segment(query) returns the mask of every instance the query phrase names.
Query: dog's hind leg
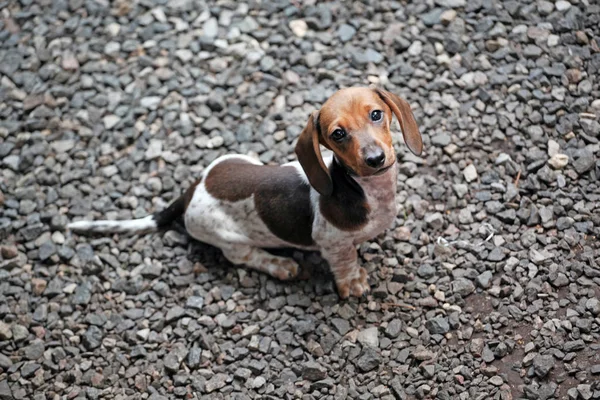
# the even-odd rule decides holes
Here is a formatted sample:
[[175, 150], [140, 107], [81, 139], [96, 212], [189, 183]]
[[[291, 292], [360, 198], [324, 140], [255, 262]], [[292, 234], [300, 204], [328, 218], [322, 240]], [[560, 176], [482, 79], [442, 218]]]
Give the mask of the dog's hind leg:
[[236, 265], [245, 265], [258, 271], [266, 273], [280, 280], [287, 280], [295, 278], [298, 274], [299, 270], [299, 266], [297, 262], [291, 259], [273, 255], [264, 250], [247, 245], [229, 244], [221, 248], [225, 257], [232, 263]]

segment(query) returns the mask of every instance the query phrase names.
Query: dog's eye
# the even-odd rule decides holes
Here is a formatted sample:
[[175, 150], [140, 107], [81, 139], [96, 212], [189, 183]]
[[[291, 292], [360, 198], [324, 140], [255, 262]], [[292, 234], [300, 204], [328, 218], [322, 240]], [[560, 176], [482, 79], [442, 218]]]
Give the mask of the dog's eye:
[[344, 129], [339, 128], [335, 130], [334, 130], [331, 135], [331, 138], [336, 141], [339, 141], [346, 137], [346, 133]]
[[383, 112], [380, 110], [375, 110], [373, 111], [372, 111], [370, 116], [372, 121], [377, 122], [381, 120], [383, 116]]

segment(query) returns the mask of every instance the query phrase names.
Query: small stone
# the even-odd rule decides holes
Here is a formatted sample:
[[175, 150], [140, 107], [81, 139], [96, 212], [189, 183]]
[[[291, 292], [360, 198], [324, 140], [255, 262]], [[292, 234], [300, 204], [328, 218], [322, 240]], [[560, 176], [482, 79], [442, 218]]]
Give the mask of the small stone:
[[438, 212], [435, 213], [426, 215], [425, 220], [425, 221], [432, 229], [437, 230], [441, 229], [443, 226], [444, 222], [444, 218], [442, 214]]
[[591, 298], [586, 301], [586, 309], [592, 313], [592, 314], [597, 316], [600, 315], [600, 300], [596, 298]]
[[416, 360], [423, 361], [430, 360], [434, 358], [436, 354], [422, 346], [417, 346], [413, 354], [413, 356]]
[[90, 283], [84, 282], [77, 287], [73, 296], [72, 303], [78, 305], [84, 305], [88, 304], [92, 296]]
[[496, 375], [496, 376], [491, 377], [489, 381], [492, 385], [497, 386], [502, 386], [504, 382], [501, 376]]
[[426, 321], [425, 325], [431, 334], [444, 334], [451, 330], [448, 322], [448, 318], [442, 317], [436, 317]]
[[448, 9], [450, 10], [446, 10], [440, 15], [440, 19], [443, 25], [448, 25], [453, 21], [454, 21], [457, 15], [456, 11], [452, 9]]
[[19, 168], [21, 161], [21, 157], [17, 155], [10, 155], [5, 157], [4, 157], [2, 161], [2, 164], [17, 172]]
[[203, 306], [204, 302], [204, 298], [199, 296], [192, 296], [191, 298], [190, 296], [186, 302], [186, 307], [191, 308], [198, 310], [201, 310]]
[[166, 315], [165, 320], [166, 323], [169, 323], [179, 319], [180, 318], [185, 314], [185, 309], [177, 305], [169, 309], [169, 310]]
[[226, 385], [228, 378], [228, 376], [224, 374], [219, 373], [219, 374], [214, 375], [211, 379], [206, 382], [205, 386], [205, 390], [207, 393], [211, 393], [217, 390], [222, 388]]
[[201, 354], [202, 350], [200, 348], [196, 347], [192, 347], [189, 352], [188, 354], [187, 361], [187, 365], [188, 367], [193, 369], [198, 367], [201, 361]]
[[181, 61], [185, 63], [189, 62], [193, 57], [193, 53], [190, 50], [186, 49], [180, 49], [175, 52], [176, 57]]
[[471, 353], [478, 357], [482, 355], [484, 349], [485, 343], [483, 339], [481, 338], [475, 338], [471, 340], [470, 349]]
[[563, 273], [558, 273], [557, 277], [551, 282], [553, 286], [558, 287], [562, 287], [567, 286], [570, 282], [568, 277]]
[[563, 346], [563, 351], [567, 353], [571, 353], [570, 352], [582, 350], [585, 346], [585, 342], [582, 341], [584, 340], [579, 339], [577, 340], [565, 342]]
[[149, 146], [148, 147], [145, 153], [145, 156], [146, 160], [150, 160], [154, 159], [158, 157], [162, 154], [162, 141], [158, 140], [150, 140]]
[[0, 322], [0, 340], [10, 340], [12, 337], [12, 331], [9, 325], [1, 321]]
[[362, 345], [366, 346], [370, 346], [378, 349], [379, 345], [378, 328], [373, 327], [371, 328], [365, 329], [359, 332], [357, 339]]
[[305, 363], [303, 369], [302, 375], [304, 379], [311, 381], [318, 381], [327, 378], [327, 370], [322, 366], [318, 363], [314, 361], [310, 361]]
[[322, 58], [320, 53], [316, 52], [310, 52], [305, 56], [305, 60], [307, 67], [312, 68], [316, 67], [318, 65], [322, 62]]
[[559, 44], [560, 40], [560, 36], [552, 34], [548, 36], [547, 41], [547, 45], [550, 47], [555, 47]]
[[594, 168], [595, 162], [595, 158], [590, 151], [585, 150], [581, 152], [580, 156], [574, 161], [573, 166], [577, 172], [577, 173], [581, 175], [589, 171]]
[[478, 174], [476, 169], [474, 165], [470, 164], [463, 170], [463, 174], [465, 178], [466, 181], [470, 183], [474, 181], [478, 178]]
[[555, 169], [562, 169], [566, 167], [570, 158], [567, 155], [563, 154], [556, 154], [548, 160], [548, 164], [554, 168]]
[[577, 388], [575, 387], [571, 387], [573, 388], [569, 388], [567, 392], [568, 398], [570, 400], [576, 400], [579, 398], [579, 394]]
[[218, 23], [217, 19], [213, 17], [214, 18], [210, 18], [204, 23], [203, 28], [203, 36], [209, 38], [214, 38], [218, 36]]
[[337, 31], [338, 38], [339, 37], [342, 42], [346, 42], [352, 39], [356, 33], [356, 29], [350, 25], [346, 24], [341, 24]]
[[252, 375], [252, 371], [250, 369], [241, 367], [242, 368], [239, 368], [235, 371], [234, 376], [239, 379], [246, 380]]
[[3, 259], [8, 260], [17, 257], [18, 253], [16, 246], [8, 245], [3, 245], [1, 246], [0, 247], [0, 253]]
[[111, 129], [117, 125], [121, 119], [120, 117], [110, 114], [112, 115], [108, 115], [103, 118], [103, 122], [105, 127], [105, 129]]
[[555, 361], [553, 356], [549, 355], [536, 355], [533, 360], [533, 368], [536, 375], [541, 378], [545, 377], [554, 366]]
[[144, 329], [142, 329], [136, 332], [136, 336], [144, 341], [146, 341], [148, 338], [150, 333], [150, 329], [146, 328]]
[[115, 56], [119, 53], [121, 48], [121, 44], [117, 42], [110, 42], [105, 45], [104, 49], [104, 53], [107, 55], [111, 56]]
[[4, 354], [0, 353], [0, 368], [6, 370], [12, 366], [13, 364], [12, 360]]
[[463, 297], [467, 296], [475, 291], [475, 287], [473, 283], [469, 280], [465, 278], [459, 278], [452, 282], [452, 288], [453, 292], [459, 294]]
[[548, 150], [547, 152], [549, 157], [553, 157], [555, 155], [559, 153], [560, 149], [560, 145], [554, 140], [550, 139], [548, 142]]
[[258, 377], [256, 377], [253, 382], [252, 385], [253, 388], [256, 389], [260, 388], [265, 385], [266, 381], [266, 380], [264, 377], [260, 376]]
[[49, 240], [47, 241], [46, 241], [40, 246], [38, 255], [40, 260], [44, 261], [48, 259], [56, 253], [56, 247], [54, 243], [50, 240]]
[[396, 319], [391, 320], [388, 324], [385, 331], [385, 335], [393, 339], [399, 336], [401, 332], [402, 328], [402, 322], [401, 320], [396, 318]]
[[367, 346], [363, 348], [363, 350], [356, 362], [357, 367], [363, 372], [368, 372], [376, 368], [380, 365], [381, 361], [380, 355], [378, 354], [377, 350]]
[[424, 24], [429, 27], [434, 25], [440, 23], [441, 15], [443, 11], [441, 8], [434, 8], [434, 9], [422, 15], [421, 18]]
[[115, 22], [108, 24], [105, 29], [105, 30], [111, 37], [115, 37], [119, 34], [120, 30], [120, 25], [117, 23], [113, 23]]
[[568, 10], [571, 6], [571, 3], [565, 0], [560, 0], [556, 2], [555, 5], [557, 11], [564, 11]]
[[74, 140], [58, 140], [60, 141], [56, 141], [51, 144], [51, 148], [57, 153], [62, 154], [62, 153], [66, 153], [76, 146], [74, 145], [76, 144]]
[[162, 98], [157, 96], [148, 96], [150, 97], [145, 97], [140, 100], [140, 106], [144, 108], [147, 108], [151, 110], [155, 110], [161, 102]]
[[93, 325], [88, 328], [88, 329], [83, 336], [82, 342], [87, 350], [92, 350], [99, 347], [102, 344], [103, 334], [101, 329]]
[[485, 289], [489, 288], [491, 284], [491, 281], [493, 277], [493, 275], [491, 271], [485, 271], [477, 277], [476, 280], [477, 285], [482, 288]]
[[79, 63], [76, 57], [71, 53], [67, 53], [63, 55], [61, 63], [61, 67], [65, 70], [70, 71], [74, 71], [78, 69], [79, 69]]
[[350, 330], [350, 326], [349, 322], [345, 319], [339, 318], [332, 318], [330, 322], [332, 326], [340, 335], [344, 335]]
[[306, 22], [303, 20], [293, 20], [289, 22], [289, 26], [292, 31], [294, 35], [301, 38], [305, 36], [308, 30], [308, 26]]
[[163, 363], [165, 367], [169, 372], [174, 373], [178, 372], [182, 360], [181, 359], [179, 355], [176, 351], [170, 351], [165, 357], [163, 361]]
[[588, 400], [592, 398], [593, 394], [592, 386], [589, 384], [581, 384], [577, 386], [577, 390], [581, 398], [585, 400]]
[[417, 41], [412, 42], [407, 51], [409, 55], [415, 57], [420, 55], [422, 51], [422, 44], [420, 41], [416, 40]]
[[31, 283], [32, 289], [35, 295], [41, 295], [44, 291], [45, 290], [47, 285], [47, 281], [43, 279], [37, 278], [32, 278]]
[[488, 255], [487, 259], [490, 261], [496, 262], [501, 261], [505, 258], [505, 255], [501, 247], [495, 247]]
[[481, 356], [483, 360], [487, 363], [490, 363], [494, 361], [495, 360], [495, 356], [493, 351], [487, 346], [485, 346], [482, 352]]
[[33, 376], [37, 370], [41, 367], [39, 364], [35, 363], [28, 363], [30, 364], [25, 364], [21, 369], [21, 375], [25, 378], [29, 378]]
[[[15, 397], [14, 397], [12, 392], [8, 384], [8, 383], [7, 379], [4, 379], [0, 381], [0, 399], [3, 400], [11, 400], [17, 398]], [[20, 398], [24, 398], [24, 395], [23, 397]]]
[[431, 139], [431, 143], [439, 147], [444, 147], [451, 143], [451, 136], [447, 133], [443, 132], [433, 136]]
[[45, 350], [45, 348], [44, 344], [40, 341], [36, 341], [31, 344], [23, 349], [23, 352], [26, 359], [31, 360], [36, 360], [40, 359], [43, 355]]

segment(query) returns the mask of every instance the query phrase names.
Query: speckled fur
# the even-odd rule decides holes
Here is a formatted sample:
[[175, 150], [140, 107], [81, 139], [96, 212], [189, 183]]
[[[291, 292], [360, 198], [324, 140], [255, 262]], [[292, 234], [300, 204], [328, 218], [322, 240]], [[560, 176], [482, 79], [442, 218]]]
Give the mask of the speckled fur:
[[[356, 245], [373, 238], [385, 231], [394, 220], [397, 212], [395, 196], [397, 167], [395, 165], [381, 175], [354, 178], [364, 190], [370, 211], [368, 223], [361, 229], [356, 231], [343, 231], [331, 224], [319, 211], [318, 203], [320, 195], [311, 188], [311, 202], [315, 217], [312, 235], [316, 245], [308, 247], [285, 242], [270, 232], [258, 215], [254, 206], [253, 196], [243, 200], [232, 202], [216, 199], [207, 191], [203, 180], [196, 188], [192, 198], [184, 215], [185, 226], [190, 235], [196, 239], [213, 245], [223, 250], [224, 256], [234, 264], [243, 264], [282, 279], [294, 278], [298, 271], [298, 265], [292, 260], [271, 255], [261, 248], [293, 247], [309, 250], [319, 250], [325, 259], [329, 262], [341, 295], [346, 298], [349, 294], [359, 296], [368, 289], [366, 271], [358, 266], [357, 260]], [[214, 161], [205, 171], [204, 176], [208, 175], [212, 167], [232, 157], [239, 157], [252, 163], [259, 164], [256, 160], [243, 156], [225, 156]], [[296, 167], [299, 174], [306, 179], [302, 168], [295, 162], [287, 164]], [[328, 159], [325, 164], [330, 165], [332, 160]]]
[[[389, 228], [395, 219], [397, 208], [395, 195], [397, 168], [396, 164], [380, 175], [353, 178], [363, 189], [369, 209], [368, 222], [361, 229], [350, 231], [339, 229], [324, 217], [319, 210], [319, 199], [321, 195], [314, 189], [310, 188], [310, 202], [314, 215], [312, 235], [315, 245], [304, 246], [286, 242], [272, 233], [257, 213], [253, 196], [237, 201], [218, 200], [208, 192], [204, 182], [213, 167], [219, 163], [234, 158], [261, 165], [257, 160], [244, 155], [227, 155], [217, 159], [206, 168], [200, 181], [195, 188], [183, 216], [186, 230], [193, 238], [220, 248], [227, 259], [235, 265], [245, 265], [282, 280], [294, 278], [298, 274], [299, 266], [294, 260], [269, 254], [264, 248], [296, 247], [305, 250], [318, 250], [329, 263], [341, 297], [360, 296], [369, 290], [366, 270], [358, 265], [356, 246], [377, 236]], [[80, 221], [69, 224], [70, 229], [81, 232], [112, 233], [136, 233], [153, 231], [158, 228], [156, 220], [150, 216], [138, 220], [116, 221]], [[285, 165], [294, 167], [301, 178], [308, 184], [308, 179], [298, 162], [292, 162]], [[333, 161], [330, 156], [323, 161], [329, 166]]]

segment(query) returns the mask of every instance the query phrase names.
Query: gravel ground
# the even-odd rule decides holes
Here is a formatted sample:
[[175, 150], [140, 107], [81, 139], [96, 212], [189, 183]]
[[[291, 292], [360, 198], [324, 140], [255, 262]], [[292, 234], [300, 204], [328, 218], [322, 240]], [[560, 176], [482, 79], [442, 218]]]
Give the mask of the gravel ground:
[[[325, 2], [285, 0], [252, 2], [184, 0], [2, 0], [0, 8], [0, 400], [9, 399], [403, 399], [600, 399], [600, 144], [600, 6], [593, 0], [526, 1], [472, 0]], [[252, 271], [231, 267], [216, 250], [190, 240], [177, 229], [145, 237], [79, 238], [63, 231], [66, 222], [79, 218], [132, 218], [159, 210], [188, 187], [210, 161], [227, 152], [251, 153], [267, 163], [294, 160], [293, 145], [308, 115], [339, 87], [376, 83], [410, 100], [424, 136], [425, 157], [416, 159], [399, 143], [399, 215], [392, 230], [360, 248], [361, 262], [369, 270], [372, 293], [367, 299], [340, 301], [319, 255], [288, 251], [301, 262], [311, 279], [284, 284]]]

